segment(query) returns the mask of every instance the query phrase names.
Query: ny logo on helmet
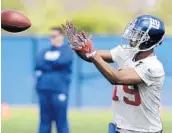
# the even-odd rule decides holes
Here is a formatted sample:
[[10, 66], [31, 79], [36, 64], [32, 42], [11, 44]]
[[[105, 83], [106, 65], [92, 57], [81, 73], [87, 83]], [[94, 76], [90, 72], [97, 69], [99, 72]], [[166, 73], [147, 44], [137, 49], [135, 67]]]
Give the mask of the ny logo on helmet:
[[152, 28], [159, 29], [160, 27], [160, 21], [156, 19], [150, 18], [150, 25]]

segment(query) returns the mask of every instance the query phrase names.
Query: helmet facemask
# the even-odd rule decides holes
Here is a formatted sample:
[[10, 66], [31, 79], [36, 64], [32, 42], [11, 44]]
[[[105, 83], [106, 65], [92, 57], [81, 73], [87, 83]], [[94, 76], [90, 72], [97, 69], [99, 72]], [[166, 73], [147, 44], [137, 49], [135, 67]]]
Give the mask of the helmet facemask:
[[129, 23], [125, 29], [123, 34], [122, 37], [122, 43], [123, 47], [122, 45], [123, 48], [138, 49], [139, 52], [140, 50], [139, 46], [143, 43], [149, 40], [150, 37], [149, 36], [147, 31], [142, 31], [142, 30], [135, 27], [135, 23], [131, 22], [132, 23]]

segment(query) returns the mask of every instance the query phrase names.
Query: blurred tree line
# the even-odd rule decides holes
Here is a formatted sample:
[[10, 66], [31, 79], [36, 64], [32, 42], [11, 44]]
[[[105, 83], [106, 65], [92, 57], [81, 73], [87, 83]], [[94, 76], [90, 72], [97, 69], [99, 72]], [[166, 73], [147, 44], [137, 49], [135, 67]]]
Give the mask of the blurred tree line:
[[[66, 0], [11, 0], [2, 0], [2, 9], [14, 9], [19, 10], [23, 12], [30, 18], [32, 23], [32, 28], [26, 33], [39, 34], [47, 34], [51, 26], [59, 25], [63, 23], [67, 20], [72, 20], [79, 30], [83, 30], [91, 33], [100, 34], [117, 34], [121, 33], [128, 21], [132, 19], [135, 16], [142, 13], [149, 13], [154, 14], [158, 16], [164, 20], [167, 28], [167, 34], [172, 34], [172, 7], [171, 9], [172, 2], [169, 0], [157, 0], [156, 9], [157, 10], [139, 8], [133, 11], [134, 0], [113, 0], [115, 1], [109, 0], [72, 0], [74, 1]], [[129, 4], [132, 8], [126, 8]], [[137, 3], [134, 7], [138, 7]]]

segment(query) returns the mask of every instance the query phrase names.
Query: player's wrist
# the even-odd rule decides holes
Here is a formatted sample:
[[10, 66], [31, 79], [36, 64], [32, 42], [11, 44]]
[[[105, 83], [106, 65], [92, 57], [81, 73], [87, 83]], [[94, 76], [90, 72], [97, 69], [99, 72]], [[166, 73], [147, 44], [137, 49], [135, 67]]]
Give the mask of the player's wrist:
[[96, 54], [89, 59], [93, 62], [94, 62], [101, 59], [101, 57], [98, 53], [97, 51]]
[[96, 55], [96, 51], [92, 51], [94, 52], [86, 53], [86, 57], [89, 59], [94, 57]]

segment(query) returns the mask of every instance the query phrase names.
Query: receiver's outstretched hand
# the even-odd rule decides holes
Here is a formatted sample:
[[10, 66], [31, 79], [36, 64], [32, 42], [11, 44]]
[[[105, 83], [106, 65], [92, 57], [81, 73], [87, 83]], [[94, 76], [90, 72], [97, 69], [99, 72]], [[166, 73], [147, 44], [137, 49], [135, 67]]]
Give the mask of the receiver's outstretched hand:
[[87, 56], [87, 58], [91, 57], [92, 54], [94, 50], [93, 51], [93, 46], [91, 38], [91, 36], [88, 36], [84, 33], [86, 32], [83, 32], [77, 33], [77, 31], [75, 27], [72, 23], [72, 22], [67, 21], [66, 24], [67, 25], [62, 25], [66, 33], [68, 40], [69, 44], [71, 45], [72, 49], [79, 51], [83, 53]]

